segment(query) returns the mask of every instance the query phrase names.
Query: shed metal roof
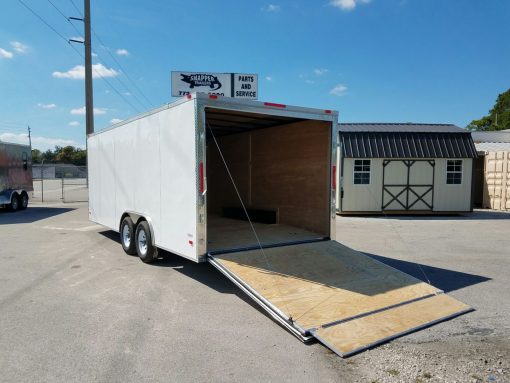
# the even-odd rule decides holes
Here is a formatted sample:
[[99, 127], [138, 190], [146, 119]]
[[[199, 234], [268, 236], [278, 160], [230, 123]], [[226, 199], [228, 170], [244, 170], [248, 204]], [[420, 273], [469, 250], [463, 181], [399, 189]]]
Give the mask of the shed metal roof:
[[504, 151], [510, 151], [510, 142], [482, 142], [480, 143], [475, 143], [475, 148], [476, 146], [477, 151], [489, 152]]
[[[339, 141], [343, 152], [343, 156], [347, 158], [477, 158], [477, 151], [469, 132], [453, 125], [427, 124], [339, 124]], [[355, 127], [362, 127], [356, 131]], [[374, 130], [374, 125], [378, 130]], [[392, 126], [396, 128], [391, 130]]]
[[499, 143], [497, 142], [503, 143], [505, 142], [510, 143], [510, 131], [504, 130], [506, 131], [475, 131], [471, 133], [473, 138], [474, 142], [488, 142]]

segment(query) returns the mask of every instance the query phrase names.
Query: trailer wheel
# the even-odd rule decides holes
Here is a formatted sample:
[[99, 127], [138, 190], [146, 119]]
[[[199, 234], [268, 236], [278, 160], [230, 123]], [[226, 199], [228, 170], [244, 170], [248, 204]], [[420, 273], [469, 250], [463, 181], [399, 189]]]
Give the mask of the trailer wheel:
[[19, 198], [19, 209], [21, 210], [25, 210], [28, 206], [29, 199], [28, 195], [24, 190], [21, 194], [21, 195]]
[[120, 227], [120, 240], [124, 251], [129, 255], [135, 255], [137, 254], [135, 242], [134, 237], [135, 239], [135, 227], [130, 217], [126, 216], [122, 221]]
[[136, 251], [140, 259], [145, 263], [150, 263], [154, 261], [157, 257], [157, 251], [156, 247], [152, 245], [152, 241], [150, 229], [148, 224], [146, 221], [142, 221], [137, 225], [135, 237], [136, 241]]
[[18, 210], [19, 208], [19, 198], [17, 193], [13, 193], [11, 196], [11, 202], [9, 206], [9, 210], [14, 212]]

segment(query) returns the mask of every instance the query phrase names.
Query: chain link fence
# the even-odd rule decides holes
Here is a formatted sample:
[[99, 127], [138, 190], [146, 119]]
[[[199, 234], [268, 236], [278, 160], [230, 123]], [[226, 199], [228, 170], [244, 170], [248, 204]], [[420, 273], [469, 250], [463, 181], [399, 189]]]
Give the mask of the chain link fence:
[[33, 185], [34, 189], [31, 199], [35, 201], [44, 202], [84, 202], [88, 201], [88, 179], [87, 166], [80, 166], [69, 164], [33, 164], [32, 168], [33, 176]]

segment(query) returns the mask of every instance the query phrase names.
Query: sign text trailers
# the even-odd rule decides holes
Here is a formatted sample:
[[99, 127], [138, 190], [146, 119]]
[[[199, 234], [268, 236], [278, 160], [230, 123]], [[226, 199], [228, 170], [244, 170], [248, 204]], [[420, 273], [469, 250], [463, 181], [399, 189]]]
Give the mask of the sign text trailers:
[[172, 96], [177, 97], [181, 97], [194, 92], [201, 92], [211, 94], [243, 99], [252, 99], [254, 100], [258, 98], [258, 75], [254, 74], [228, 73], [189, 72], [173, 72], [171, 73], [172, 79]]

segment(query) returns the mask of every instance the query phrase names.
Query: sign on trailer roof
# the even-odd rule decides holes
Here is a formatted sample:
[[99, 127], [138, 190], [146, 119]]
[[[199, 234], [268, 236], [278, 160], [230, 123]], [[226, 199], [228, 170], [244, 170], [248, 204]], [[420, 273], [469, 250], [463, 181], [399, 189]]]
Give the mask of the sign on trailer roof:
[[198, 92], [242, 99], [255, 100], [258, 98], [258, 74], [226, 73], [192, 72], [184, 72], [172, 71], [171, 75], [172, 89], [172, 96], [177, 97], [181, 97], [194, 92]]

